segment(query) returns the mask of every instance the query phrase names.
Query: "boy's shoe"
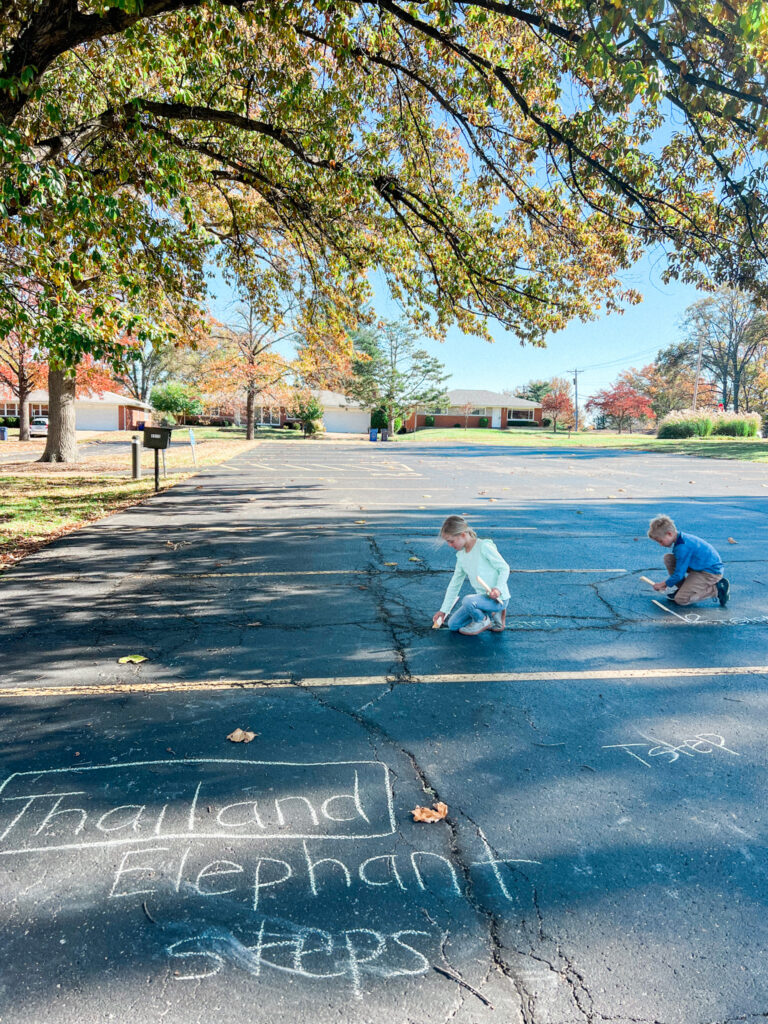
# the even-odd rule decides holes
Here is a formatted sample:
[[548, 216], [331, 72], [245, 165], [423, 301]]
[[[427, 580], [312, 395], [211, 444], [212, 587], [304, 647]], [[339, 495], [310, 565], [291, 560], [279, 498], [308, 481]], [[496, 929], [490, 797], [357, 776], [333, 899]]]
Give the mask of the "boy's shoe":
[[716, 585], [717, 591], [717, 597], [721, 607], [725, 607], [727, 604], [729, 599], [730, 585], [729, 580], [723, 577]]
[[504, 632], [504, 626], [502, 622], [502, 616], [500, 612], [493, 612], [490, 617], [491, 621], [490, 629], [494, 632]]
[[674, 600], [680, 588], [678, 587], [671, 592], [665, 595], [667, 600], [674, 603]]
[[458, 630], [458, 632], [464, 635], [476, 635], [491, 627], [491, 621], [490, 619], [486, 614], [481, 621], [474, 621], [474, 620]]

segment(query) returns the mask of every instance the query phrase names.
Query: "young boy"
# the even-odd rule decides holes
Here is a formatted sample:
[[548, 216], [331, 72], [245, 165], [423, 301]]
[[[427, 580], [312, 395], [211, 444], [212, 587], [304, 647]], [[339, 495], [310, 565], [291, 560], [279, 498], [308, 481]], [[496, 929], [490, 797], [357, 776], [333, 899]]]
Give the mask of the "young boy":
[[654, 589], [659, 592], [669, 588], [677, 588], [666, 597], [674, 603], [684, 606], [712, 597], [717, 599], [723, 608], [728, 603], [730, 587], [729, 581], [723, 576], [723, 564], [719, 554], [713, 546], [696, 536], [679, 532], [670, 516], [658, 515], [649, 523], [648, 536], [663, 547], [673, 549], [662, 557], [669, 575], [666, 581], [654, 583]]

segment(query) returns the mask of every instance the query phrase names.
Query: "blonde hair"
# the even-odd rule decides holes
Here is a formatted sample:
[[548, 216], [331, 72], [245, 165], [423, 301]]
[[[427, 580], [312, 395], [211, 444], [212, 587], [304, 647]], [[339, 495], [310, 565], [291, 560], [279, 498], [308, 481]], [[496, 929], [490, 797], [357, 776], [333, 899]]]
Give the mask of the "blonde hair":
[[649, 524], [648, 535], [652, 540], [669, 533], [677, 534], [677, 529], [673, 520], [668, 515], [662, 514], [654, 517]]
[[442, 538], [458, 536], [463, 533], [467, 533], [471, 538], [477, 538], [476, 531], [471, 527], [463, 516], [457, 515], [451, 515], [445, 519], [441, 527], [439, 536]]

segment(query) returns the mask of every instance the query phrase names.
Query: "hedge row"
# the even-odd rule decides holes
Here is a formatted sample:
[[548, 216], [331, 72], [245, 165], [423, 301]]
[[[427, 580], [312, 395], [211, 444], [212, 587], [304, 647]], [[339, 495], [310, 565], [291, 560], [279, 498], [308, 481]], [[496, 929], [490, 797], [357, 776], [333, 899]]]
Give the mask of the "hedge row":
[[668, 414], [660, 423], [657, 432], [657, 437], [664, 439], [717, 436], [746, 437], [756, 437], [761, 428], [761, 417], [755, 413], [733, 413], [711, 410], [701, 412], [690, 410], [684, 410]]

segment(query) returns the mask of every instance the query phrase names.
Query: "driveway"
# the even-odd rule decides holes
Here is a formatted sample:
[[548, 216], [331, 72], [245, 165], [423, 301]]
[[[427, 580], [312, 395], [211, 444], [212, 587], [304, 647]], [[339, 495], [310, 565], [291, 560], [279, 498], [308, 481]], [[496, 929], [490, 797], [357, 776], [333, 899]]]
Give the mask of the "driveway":
[[[534, 1024], [757, 1021], [768, 1011], [765, 790], [768, 778], [766, 470], [759, 466], [642, 453], [334, 444], [332, 448], [308, 441], [264, 444], [143, 504], [61, 540], [0, 578], [4, 626], [0, 649], [4, 771], [0, 801], [0, 880], [4, 888], [2, 1022], [360, 1022], [376, 1024]], [[453, 568], [453, 553], [436, 539], [442, 518], [460, 511], [497, 544], [513, 568], [507, 632], [467, 638], [429, 628]], [[645, 537], [647, 521], [661, 510], [719, 547], [734, 589], [727, 610], [711, 604], [675, 616], [655, 606], [641, 575], [659, 578], [661, 549]], [[446, 821], [417, 825], [409, 812], [440, 800], [449, 805]], [[226, 740], [236, 727], [257, 734], [249, 744]], [[117, 660], [133, 653], [149, 660], [132, 666]]]

